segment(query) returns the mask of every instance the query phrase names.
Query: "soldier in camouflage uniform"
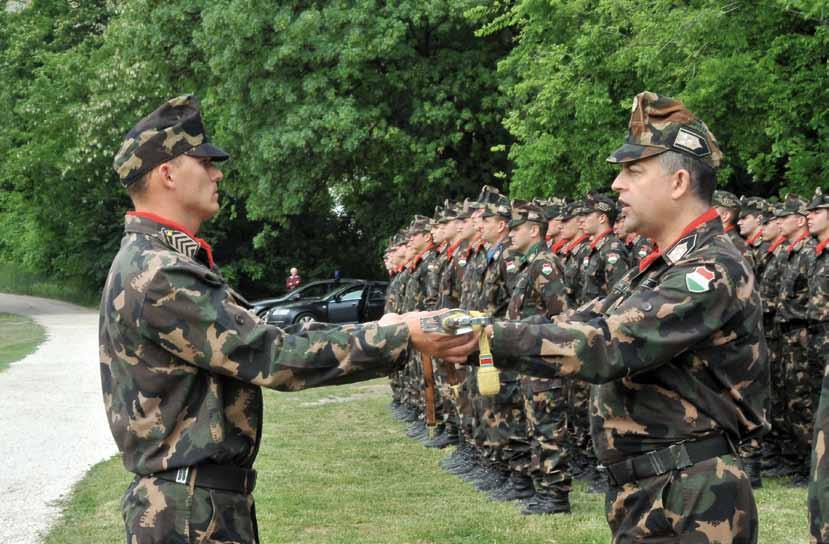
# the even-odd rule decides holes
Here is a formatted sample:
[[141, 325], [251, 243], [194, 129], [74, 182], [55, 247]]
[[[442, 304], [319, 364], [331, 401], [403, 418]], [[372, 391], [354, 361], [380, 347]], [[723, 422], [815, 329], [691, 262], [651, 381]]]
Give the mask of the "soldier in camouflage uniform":
[[[612, 199], [603, 195], [591, 194], [584, 203], [582, 213], [579, 217], [581, 229], [588, 237], [583, 246], [578, 274], [579, 296], [575, 304], [582, 305], [598, 297], [604, 298], [616, 282], [624, 276], [628, 269], [628, 258], [626, 248], [613, 231], [613, 227], [616, 214], [616, 206]], [[571, 409], [576, 442], [581, 445], [578, 461], [580, 477], [590, 482], [589, 491], [606, 492], [606, 478], [598, 472], [596, 459], [590, 438], [589, 407], [591, 396], [591, 387], [589, 383], [575, 379], [571, 388]]]
[[[481, 491], [491, 491], [506, 483], [510, 472], [509, 468], [521, 454], [529, 448], [526, 438], [526, 428], [518, 373], [501, 373], [500, 393], [492, 397], [479, 396], [477, 427], [478, 442], [482, 447], [485, 471], [474, 483]], [[480, 289], [475, 305], [480, 311], [492, 316], [505, 316], [510, 295], [510, 286], [514, 281], [517, 270], [510, 247], [508, 224], [511, 218], [510, 200], [495, 189], [489, 188], [487, 194], [478, 200], [484, 203], [480, 222], [481, 236], [487, 244], [486, 261]]]
[[722, 224], [710, 201], [722, 155], [712, 134], [678, 101], [646, 92], [635, 98], [627, 142], [608, 159], [623, 166], [612, 187], [619, 193], [632, 229], [656, 240], [661, 251], [649, 257], [617, 283], [609, 296], [547, 324], [499, 321], [488, 327], [495, 365], [545, 377], [573, 376], [598, 384], [591, 410], [594, 445], [613, 482], [605, 503], [614, 543], [639, 542], [756, 543], [758, 523], [753, 491], [732, 446], [767, 430], [768, 373], [760, 303], [751, 271], [722, 230]]
[[[416, 215], [409, 227], [410, 236], [409, 243], [415, 254], [408, 267], [409, 273], [406, 285], [402, 311], [407, 312], [429, 310], [433, 309], [437, 294], [436, 289], [429, 286], [429, 279], [437, 264], [437, 255], [432, 237], [432, 220], [426, 216]], [[417, 418], [412, 421], [406, 435], [424, 442], [429, 439], [424, 417], [423, 378], [421, 356], [418, 352], [412, 352], [405, 371], [407, 398], [409, 406], [417, 413]]]
[[809, 297], [808, 310], [811, 356], [814, 364], [823, 370], [822, 384], [819, 402], [815, 417], [808, 496], [810, 527], [813, 543], [829, 544], [829, 459], [827, 455], [829, 443], [829, 249], [829, 196], [825, 195], [818, 189], [808, 207], [808, 224], [810, 232], [818, 242], [815, 251], [809, 283]]
[[787, 476], [793, 474], [796, 469], [794, 462], [786, 463], [782, 455], [784, 445], [793, 441], [786, 423], [786, 408], [787, 398], [782, 361], [782, 338], [779, 327], [775, 320], [780, 293], [779, 284], [783, 266], [786, 237], [780, 234], [780, 219], [775, 216], [775, 208], [770, 206], [768, 216], [764, 218], [762, 238], [769, 245], [759, 264], [762, 269], [762, 274], [759, 279], [759, 291], [763, 305], [763, 319], [768, 349], [768, 364], [771, 378], [770, 403], [771, 430], [763, 439], [763, 454], [762, 469], [764, 474], [770, 476]]
[[[253, 496], [256, 474], [252, 468], [261, 438], [263, 405], [261, 387], [290, 390], [357, 381], [386, 374], [403, 363], [411, 346], [427, 350], [415, 316], [402, 322], [399, 316], [368, 324], [337, 327], [311, 323], [293, 335], [261, 321], [223, 278], [212, 257], [212, 248], [196, 235], [201, 225], [219, 210], [218, 183], [223, 177], [215, 163], [229, 156], [208, 141], [194, 96], [181, 96], [165, 103], [130, 129], [113, 163], [137, 210], [127, 214], [123, 243], [110, 268], [100, 306], [100, 366], [104, 401], [110, 427], [127, 469], [136, 475], [122, 499], [127, 543], [258, 542]], [[450, 350], [435, 353], [452, 358]]]
[[587, 211], [582, 201], [569, 204], [562, 216], [562, 237], [567, 238], [568, 242], [561, 250], [565, 276], [565, 283], [568, 289], [568, 296], [576, 305], [582, 300], [580, 290], [580, 268], [586, 241], [589, 236], [581, 230], [581, 223], [580, 216]]
[[812, 428], [823, 368], [819, 369], [809, 364], [808, 352], [809, 342], [807, 305], [809, 297], [808, 280], [816, 245], [808, 230], [806, 221], [805, 200], [790, 193], [776, 215], [781, 219], [781, 234], [786, 237], [785, 249], [781, 254], [781, 273], [778, 287], [779, 291], [775, 320], [780, 329], [783, 347], [781, 361], [783, 376], [783, 388], [787, 395], [785, 409], [785, 422], [788, 433], [795, 439], [784, 443], [783, 458], [795, 470], [794, 483], [805, 486], [808, 478], [808, 460], [811, 450]]
[[727, 234], [735, 246], [746, 259], [753, 272], [755, 265], [752, 254], [736, 226], [741, 210], [741, 205], [740, 200], [734, 194], [727, 191], [720, 190], [716, 190], [713, 196], [712, 203], [720, 216], [724, 227], [724, 233]]
[[[383, 313], [399, 313], [400, 303], [405, 277], [401, 273], [404, 263], [406, 248], [406, 238], [399, 233], [394, 235], [389, 245], [388, 258], [388, 263], [391, 279], [386, 291], [386, 300]], [[404, 406], [401, 402], [403, 391], [403, 383], [401, 373], [398, 371], [394, 371], [389, 374], [390, 385], [392, 392], [391, 410], [393, 415], [398, 418], [403, 418], [405, 414]]]
[[548, 246], [553, 254], [557, 256], [561, 262], [563, 255], [563, 249], [569, 241], [564, 228], [565, 215], [568, 208], [568, 204], [562, 201], [557, 206], [549, 205], [545, 206], [545, 210], [548, 220], [548, 224], [547, 233], [545, 237]]
[[[521, 376], [521, 387], [530, 448], [513, 467], [509, 483], [496, 498], [504, 500], [527, 499], [524, 514], [540, 514], [565, 513], [570, 511], [569, 496], [571, 480], [569, 469], [570, 448], [566, 423], [566, 381], [562, 378], [548, 379], [529, 376]], [[509, 303], [507, 317], [511, 319], [540, 318], [544, 321], [567, 310], [571, 305], [566, 296], [561, 262], [546, 246], [544, 233], [548, 215], [557, 215], [557, 210], [543, 210], [538, 204], [513, 200], [510, 233], [513, 249], [521, 258], [521, 268]]]
[[741, 206], [737, 223], [741, 236], [745, 239], [748, 251], [751, 255], [754, 265], [755, 277], [759, 281], [762, 276], [764, 257], [770, 244], [764, 240], [762, 235], [764, 220], [768, 213], [768, 205], [765, 200], [759, 197], [743, 197], [739, 200]]

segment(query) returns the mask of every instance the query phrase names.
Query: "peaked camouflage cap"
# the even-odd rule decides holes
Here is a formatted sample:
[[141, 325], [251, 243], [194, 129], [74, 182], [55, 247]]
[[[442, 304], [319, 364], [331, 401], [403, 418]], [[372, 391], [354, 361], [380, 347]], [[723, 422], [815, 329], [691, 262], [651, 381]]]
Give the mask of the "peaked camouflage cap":
[[456, 202], [446, 199], [443, 205], [443, 209], [440, 218], [437, 220], [441, 223], [447, 223], [458, 218], [458, 205]]
[[598, 212], [606, 214], [613, 223], [618, 215], [616, 203], [612, 198], [606, 195], [595, 193], [589, 195], [584, 204], [585, 213]]
[[824, 209], [829, 208], [829, 195], [823, 195], [821, 188], [818, 187], [815, 191], [812, 199], [805, 210], [810, 211], [820, 209]]
[[584, 205], [583, 201], [575, 201], [565, 205], [562, 210], [559, 218], [563, 221], [567, 221], [581, 214], [581, 211]]
[[742, 206], [739, 198], [734, 194], [730, 192], [722, 190], [715, 190], [712, 197], [712, 204], [715, 206], [719, 206], [724, 208], [740, 210]]
[[765, 216], [769, 215], [770, 207], [769, 203], [764, 199], [760, 197], [748, 197], [744, 196], [740, 198], [741, 210], [739, 214], [739, 219], [751, 215], [760, 215]]
[[458, 203], [457, 208], [457, 219], [465, 219], [470, 218], [475, 208], [473, 207], [474, 201], [472, 201], [468, 198], [466, 198], [463, 203]]
[[511, 202], [511, 219], [508, 225], [511, 229], [516, 227], [526, 222], [530, 222], [540, 224], [546, 223], [546, 219], [543, 208], [535, 202], [531, 202], [516, 199]]
[[533, 203], [541, 207], [545, 220], [548, 221], [557, 217], [561, 214], [564, 204], [565, 204], [563, 200], [553, 198], [551, 199], [534, 199]]
[[443, 216], [444, 210], [445, 210], [444, 206], [439, 204], [435, 206], [434, 212], [432, 217], [433, 221], [434, 222], [438, 222]]
[[473, 202], [473, 209], [482, 209], [486, 207], [486, 205], [496, 202], [501, 192], [496, 188], [485, 184], [481, 189], [477, 200]]
[[425, 216], [419, 215], [415, 215], [413, 220], [410, 225], [408, 230], [410, 236], [422, 233], [429, 233], [432, 227], [432, 220]]
[[507, 220], [511, 220], [511, 208], [509, 199], [505, 196], [498, 193], [491, 200], [491, 202], [487, 202], [484, 207], [482, 217], [492, 217], [497, 216]]
[[804, 199], [793, 193], [788, 193], [779, 207], [775, 211], [775, 217], [785, 217], [796, 214], [803, 215], [805, 216], [807, 203]]
[[192, 95], [185, 95], [169, 100], [141, 120], [125, 135], [123, 143], [114, 159], [113, 166], [123, 186], [128, 186], [154, 167], [171, 160], [183, 154], [199, 157], [207, 157], [215, 161], [224, 161], [230, 156], [224, 151], [210, 143], [201, 118], [198, 98]]
[[672, 150], [697, 159], [714, 168], [719, 168], [723, 155], [715, 138], [706, 125], [689, 111], [681, 101], [646, 91], [639, 94], [634, 98], [626, 143], [607, 158], [608, 162], [620, 164], [636, 161]]

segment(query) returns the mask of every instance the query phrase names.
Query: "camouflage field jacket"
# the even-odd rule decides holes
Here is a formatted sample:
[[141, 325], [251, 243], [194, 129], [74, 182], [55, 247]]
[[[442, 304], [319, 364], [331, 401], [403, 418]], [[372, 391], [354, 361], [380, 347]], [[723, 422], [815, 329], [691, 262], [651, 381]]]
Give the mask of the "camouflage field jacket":
[[591, 405], [591, 428], [597, 454], [602, 463], [610, 463], [684, 440], [696, 438], [724, 430], [735, 443], [768, 431], [767, 413], [769, 382], [766, 345], [761, 322], [762, 313], [752, 271], [725, 234], [715, 210], [710, 210], [689, 225], [678, 241], [665, 251], [628, 272], [606, 298], [546, 324], [507, 321], [494, 324], [492, 347], [495, 364], [540, 377], [575, 376], [595, 384]]
[[159, 217], [133, 213], [127, 216], [125, 237], [111, 267], [103, 293], [100, 310], [100, 365], [103, 395], [110, 427], [128, 470], [141, 475], [206, 462], [251, 467], [255, 458], [262, 428], [262, 386], [280, 390], [292, 390], [357, 381], [383, 375], [403, 365], [408, 355], [408, 329], [403, 325], [381, 327], [374, 323], [340, 328], [322, 324], [291, 333], [265, 323], [248, 311], [242, 298], [228, 286], [212, 262], [207, 245], [196, 240], [182, 228]]

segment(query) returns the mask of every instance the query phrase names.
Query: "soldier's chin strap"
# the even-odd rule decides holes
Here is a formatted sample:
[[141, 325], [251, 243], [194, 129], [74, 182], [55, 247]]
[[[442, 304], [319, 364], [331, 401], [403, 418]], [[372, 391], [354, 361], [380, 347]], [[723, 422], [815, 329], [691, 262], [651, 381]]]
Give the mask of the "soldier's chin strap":
[[[439, 332], [456, 335], [468, 333], [477, 330], [481, 330], [492, 322], [492, 319], [483, 312], [458, 310], [450, 310], [445, 313], [421, 320], [421, 327], [424, 332]], [[494, 365], [488, 337], [483, 332], [479, 338], [479, 367], [477, 377], [479, 392], [485, 396], [495, 396], [500, 390], [500, 372]]]

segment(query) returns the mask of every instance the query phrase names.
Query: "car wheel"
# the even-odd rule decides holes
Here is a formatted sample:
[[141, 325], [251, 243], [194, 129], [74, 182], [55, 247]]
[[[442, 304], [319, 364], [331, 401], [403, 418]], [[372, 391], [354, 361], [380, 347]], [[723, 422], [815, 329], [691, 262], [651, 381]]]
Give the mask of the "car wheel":
[[310, 323], [316, 321], [313, 315], [309, 313], [305, 313], [301, 314], [295, 318], [294, 323], [298, 323], [303, 324]]

